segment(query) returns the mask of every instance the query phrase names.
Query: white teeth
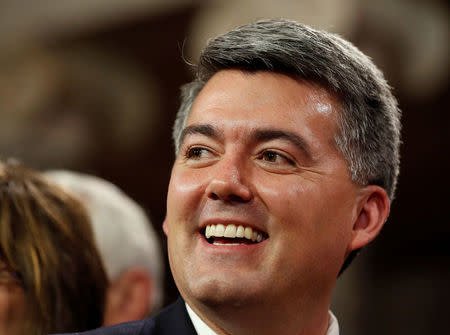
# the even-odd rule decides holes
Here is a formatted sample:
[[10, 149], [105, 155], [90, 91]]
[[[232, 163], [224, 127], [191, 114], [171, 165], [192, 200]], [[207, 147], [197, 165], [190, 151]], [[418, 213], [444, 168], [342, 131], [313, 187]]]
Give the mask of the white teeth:
[[215, 245], [229, 245], [227, 246], [232, 245], [239, 245], [242, 243], [223, 243], [215, 241], [212, 243]]
[[210, 228], [211, 226], [209, 233], [210, 236], [208, 237], [214, 236], [215, 234], [215, 229], [216, 229], [215, 225], [211, 225]]
[[238, 226], [236, 233], [236, 237], [241, 238], [245, 237], [244, 236], [244, 228], [241, 224], [240, 226]]
[[213, 236], [218, 237], [222, 237], [224, 236], [225, 226], [222, 224], [218, 224], [217, 226], [216, 224], [215, 235]]
[[229, 224], [231, 225], [227, 225], [224, 233], [224, 237], [233, 238], [237, 237], [236, 236], [236, 226], [233, 224]]
[[[262, 233], [255, 231], [250, 227], [245, 227], [241, 225], [237, 226], [233, 224], [226, 225], [220, 224], [215, 225], [210, 225], [206, 226], [205, 230], [205, 234], [206, 238], [215, 237], [238, 238], [245, 238], [254, 242], [260, 242], [266, 239], [265, 238]], [[225, 243], [215, 242], [213, 243], [219, 245], [224, 244], [231, 245], [234, 243]]]
[[250, 239], [251, 241], [253, 231], [252, 228], [249, 227], [245, 227], [244, 233], [244, 237], [247, 239]]

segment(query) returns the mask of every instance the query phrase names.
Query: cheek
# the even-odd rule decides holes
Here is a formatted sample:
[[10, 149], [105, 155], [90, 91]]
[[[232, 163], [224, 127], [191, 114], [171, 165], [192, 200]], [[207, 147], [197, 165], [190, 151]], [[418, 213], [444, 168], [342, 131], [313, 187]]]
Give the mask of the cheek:
[[304, 281], [298, 275], [303, 277], [307, 274], [317, 281], [325, 274], [329, 274], [325, 278], [334, 278], [342, 264], [349, 235], [348, 224], [351, 221], [348, 208], [348, 200], [343, 193], [334, 191], [332, 186], [326, 187], [321, 184], [295, 178], [286, 178], [285, 182], [261, 183], [259, 188], [261, 197], [271, 215], [271, 223], [270, 228], [274, 239], [274, 248], [281, 259], [278, 263], [276, 272], [285, 274], [293, 282]]
[[[335, 235], [341, 235], [347, 232], [353, 217], [353, 204], [352, 192], [341, 185], [327, 184], [323, 182], [317, 182], [297, 176], [290, 178], [283, 176], [283, 178], [260, 180], [258, 187], [259, 195], [268, 209], [274, 223], [271, 229], [281, 229], [285, 232], [292, 232], [291, 236], [307, 236], [310, 238], [320, 239], [328, 234], [328, 236]], [[343, 236], [335, 236], [338, 238]]]
[[167, 205], [167, 214], [169, 221], [186, 219], [186, 216], [192, 214], [203, 194], [204, 188], [204, 181], [195, 174], [184, 171], [179, 172], [175, 170], [172, 174], [168, 190]]
[[[266, 178], [264, 181], [258, 183], [258, 194], [267, 207], [271, 215], [278, 221], [282, 221], [288, 225], [293, 225], [297, 226], [296, 222], [302, 222], [309, 221], [314, 214], [315, 208], [320, 207], [320, 198], [317, 191], [312, 183], [301, 179], [297, 175], [290, 178], [287, 175], [280, 178], [270, 179]], [[283, 229], [289, 228], [284, 226]]]
[[167, 232], [168, 242], [173, 245], [179, 245], [189, 243], [185, 236], [190, 236], [197, 228], [198, 217], [201, 210], [204, 197], [205, 183], [205, 178], [199, 178], [198, 174], [184, 170], [174, 170], [172, 174], [168, 190], [167, 203], [167, 210], [165, 223]]

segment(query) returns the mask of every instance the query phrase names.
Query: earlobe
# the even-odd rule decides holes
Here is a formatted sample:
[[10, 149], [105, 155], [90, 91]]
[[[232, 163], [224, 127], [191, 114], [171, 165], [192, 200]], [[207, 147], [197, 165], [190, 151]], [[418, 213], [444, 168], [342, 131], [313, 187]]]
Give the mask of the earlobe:
[[364, 188], [364, 195], [362, 199], [358, 216], [353, 226], [352, 237], [348, 252], [362, 248], [373, 240], [380, 232], [388, 216], [390, 208], [390, 202], [386, 191], [381, 187], [374, 185], [370, 185]]

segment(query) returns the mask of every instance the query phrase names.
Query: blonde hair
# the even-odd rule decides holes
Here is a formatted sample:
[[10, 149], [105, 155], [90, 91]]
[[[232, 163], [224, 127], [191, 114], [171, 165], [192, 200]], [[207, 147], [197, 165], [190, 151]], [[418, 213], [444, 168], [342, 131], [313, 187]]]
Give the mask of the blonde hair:
[[0, 257], [18, 273], [22, 279], [29, 310], [28, 333], [41, 334], [56, 332], [81, 331], [101, 326], [107, 285], [107, 277], [98, 252], [95, 246], [93, 235], [87, 214], [81, 203], [57, 186], [50, 183], [38, 173], [16, 162], [0, 162]]

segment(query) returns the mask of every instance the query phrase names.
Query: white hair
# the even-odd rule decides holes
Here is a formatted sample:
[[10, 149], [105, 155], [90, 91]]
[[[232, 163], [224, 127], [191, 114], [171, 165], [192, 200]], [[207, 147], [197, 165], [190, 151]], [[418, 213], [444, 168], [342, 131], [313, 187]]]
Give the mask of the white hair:
[[154, 289], [150, 298], [150, 312], [153, 312], [161, 307], [163, 296], [163, 262], [160, 242], [147, 216], [142, 208], [116, 186], [109, 182], [94, 176], [63, 170], [52, 170], [44, 173], [50, 180], [61, 186], [79, 198], [85, 206], [90, 217], [96, 242], [109, 278], [113, 281], [119, 277], [121, 273], [132, 267], [139, 267], [145, 269], [153, 279]]

